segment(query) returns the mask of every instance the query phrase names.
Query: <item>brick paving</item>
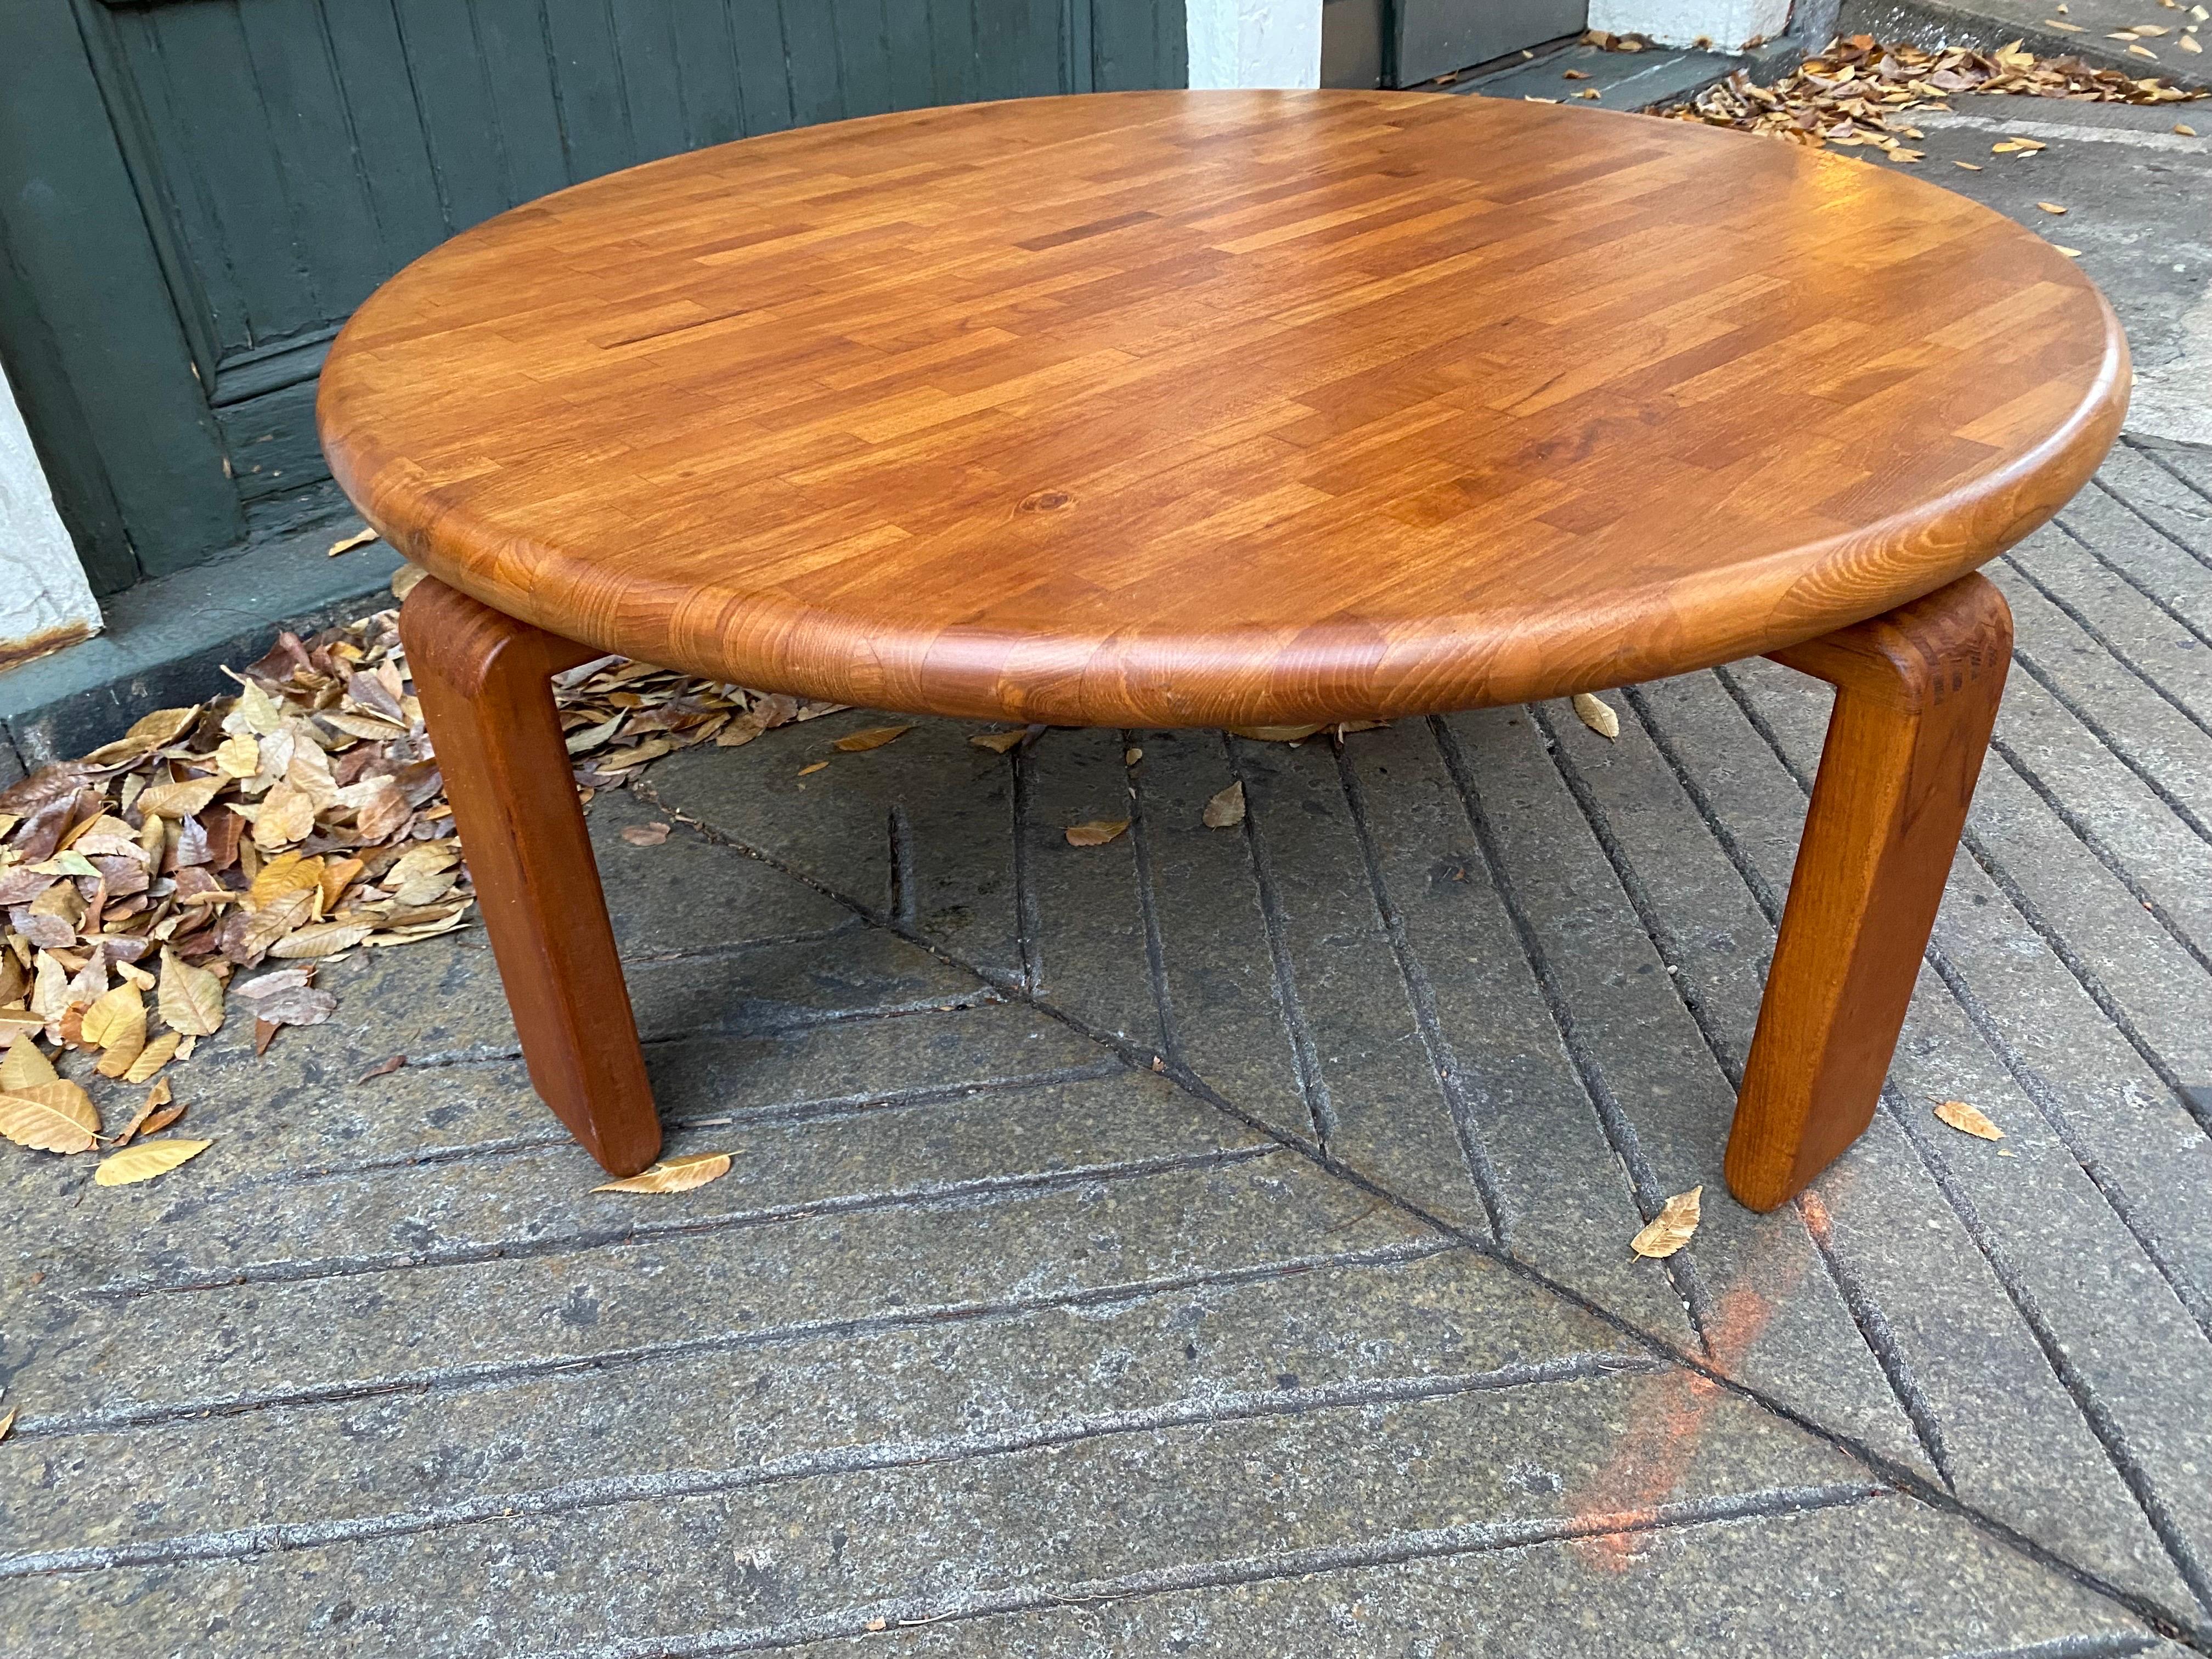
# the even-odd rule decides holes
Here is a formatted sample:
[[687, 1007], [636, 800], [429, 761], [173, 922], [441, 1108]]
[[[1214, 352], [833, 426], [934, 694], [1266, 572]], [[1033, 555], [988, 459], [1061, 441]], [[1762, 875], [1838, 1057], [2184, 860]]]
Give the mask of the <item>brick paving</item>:
[[[529, 1094], [480, 933], [338, 963], [339, 1018], [282, 1036], [263, 1061], [234, 1028], [177, 1078], [210, 1154], [149, 1187], [94, 1189], [86, 1162], [12, 1153], [0, 1376], [23, 1417], [0, 1453], [0, 1652], [34, 1655], [706, 1655], [814, 1645], [902, 1655], [2109, 1655], [2212, 1650], [2212, 454], [2131, 440], [2058, 520], [1993, 568], [2019, 619], [2016, 672], [1883, 1109], [1869, 1136], [1796, 1204], [1759, 1218], [1724, 1196], [1718, 1159], [1825, 718], [1826, 691], [1763, 663], [1626, 690], [1615, 744], [1555, 704], [1455, 716], [1290, 747], [1199, 732], [1054, 732], [1003, 758], [934, 720], [872, 754], [833, 755], [859, 713], [665, 760], [590, 812], [674, 1152], [730, 1150], [732, 1175], [679, 1198], [614, 1197]], [[1626, 1243], [1668, 1194], [1704, 1183], [1705, 1226], [1669, 1263], [1637, 1261]], [[1933, 1119], [1939, 1097], [1972, 1101], [2007, 1131], [1986, 1145]], [[1239, 829], [1203, 829], [1202, 804], [1242, 777], [1251, 809]], [[1132, 815], [1132, 833], [1103, 848], [1067, 847], [1066, 824]], [[659, 817], [678, 831], [648, 848], [617, 832]]]

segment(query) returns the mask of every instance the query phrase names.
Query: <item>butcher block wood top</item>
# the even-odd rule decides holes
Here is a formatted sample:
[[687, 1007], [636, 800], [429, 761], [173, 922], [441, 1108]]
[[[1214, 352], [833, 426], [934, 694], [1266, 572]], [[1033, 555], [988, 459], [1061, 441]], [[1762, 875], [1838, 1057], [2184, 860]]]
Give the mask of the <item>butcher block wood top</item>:
[[318, 418], [333, 471], [373, 526], [442, 580], [507, 614], [592, 646], [738, 683], [889, 708], [1075, 724], [1243, 725], [1437, 711], [1617, 685], [1780, 648], [1892, 608], [1974, 568], [2047, 518], [2085, 482], [2118, 429], [2130, 380], [2125, 342], [2104, 299], [2063, 256], [2005, 217], [1892, 167], [1690, 124], [1534, 103], [1398, 93], [1167, 92], [1084, 96], [919, 111], [755, 137], [606, 177], [497, 216], [407, 267], [356, 313], [323, 371]]

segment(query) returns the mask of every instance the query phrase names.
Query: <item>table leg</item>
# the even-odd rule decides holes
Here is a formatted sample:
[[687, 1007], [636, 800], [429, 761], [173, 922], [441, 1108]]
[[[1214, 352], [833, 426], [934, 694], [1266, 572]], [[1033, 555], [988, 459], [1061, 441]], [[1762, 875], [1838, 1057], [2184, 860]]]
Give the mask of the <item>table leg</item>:
[[2009, 666], [2012, 618], [2001, 592], [1975, 574], [1884, 615], [1774, 654], [1773, 659], [1838, 689], [1725, 1158], [1726, 1181], [1742, 1203], [1764, 1212], [1787, 1201], [1856, 1138], [1872, 1119], [1945, 885]]
[[611, 929], [549, 681], [551, 675], [598, 653], [508, 617], [427, 578], [410, 591], [401, 612], [403, 641], [534, 1088], [600, 1165], [617, 1175], [635, 1174], [657, 1158], [662, 1138]]

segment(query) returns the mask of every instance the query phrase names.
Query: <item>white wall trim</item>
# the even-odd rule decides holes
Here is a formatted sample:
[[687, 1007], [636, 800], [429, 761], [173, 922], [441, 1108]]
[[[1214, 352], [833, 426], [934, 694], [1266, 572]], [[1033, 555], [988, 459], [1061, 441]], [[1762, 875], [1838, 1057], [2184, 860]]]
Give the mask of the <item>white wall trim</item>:
[[1293, 88], [1318, 87], [1320, 74], [1322, 0], [1188, 0], [1187, 13], [1190, 86], [1194, 88]]
[[1615, 34], [1641, 34], [1661, 45], [1686, 47], [1705, 42], [1719, 50], [1735, 52], [1755, 41], [1775, 39], [1786, 29], [1791, 9], [1790, 0], [1590, 0], [1588, 15], [1589, 27]]
[[72, 542], [55, 507], [52, 494], [8, 382], [0, 375], [0, 665], [73, 642], [99, 630], [102, 619]]

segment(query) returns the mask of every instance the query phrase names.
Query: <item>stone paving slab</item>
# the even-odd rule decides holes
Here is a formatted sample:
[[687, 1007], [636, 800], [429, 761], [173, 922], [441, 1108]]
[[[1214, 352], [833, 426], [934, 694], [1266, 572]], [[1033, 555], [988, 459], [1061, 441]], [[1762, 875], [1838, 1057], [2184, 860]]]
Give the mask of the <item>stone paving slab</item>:
[[[1823, 690], [1762, 664], [1623, 691], [1617, 743], [1547, 704], [1284, 745], [1203, 733], [1050, 732], [1002, 757], [938, 720], [862, 756], [830, 746], [864, 711], [665, 761], [589, 809], [672, 1151], [730, 1151], [731, 1175], [673, 1200], [592, 1194], [599, 1176], [532, 1098], [480, 933], [333, 963], [341, 1014], [254, 1055], [233, 1030], [177, 1073], [210, 1154], [156, 1184], [93, 1190], [81, 1162], [13, 1157], [0, 1374], [22, 1414], [1, 1462], [0, 1651], [704, 1655], [822, 1644], [924, 1654], [1802, 1652], [2058, 1658], [2203, 1648], [2212, 1548], [2212, 1138], [2175, 1085], [2208, 1079], [2204, 773], [2197, 600], [2209, 477], [2193, 453], [2139, 446], [1996, 573], [2019, 605], [2021, 667], [1875, 1127], [1797, 1204], [1755, 1218], [1724, 1196], [1718, 1162], [1826, 712]], [[1626, 1241], [1670, 1193], [1704, 1184], [1705, 1224], [1672, 1262], [1638, 1261]], [[1991, 1146], [1936, 1123], [1931, 1097], [1971, 1098], [2008, 1131]], [[1242, 780], [1245, 822], [1204, 828], [1205, 800]], [[1067, 823], [1130, 817], [1107, 846], [1070, 848]]]

